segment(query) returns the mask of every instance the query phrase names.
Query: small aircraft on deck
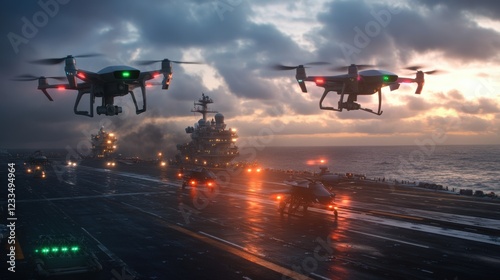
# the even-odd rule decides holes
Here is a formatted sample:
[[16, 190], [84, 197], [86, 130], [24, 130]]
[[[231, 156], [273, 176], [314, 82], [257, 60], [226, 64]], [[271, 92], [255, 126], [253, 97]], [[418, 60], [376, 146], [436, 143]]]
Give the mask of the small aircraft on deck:
[[196, 169], [191, 169], [178, 172], [178, 177], [182, 178], [183, 182], [182, 181], [182, 186], [183, 190], [186, 186], [196, 187], [199, 186], [203, 186], [207, 187], [211, 189], [216, 187], [216, 182], [217, 178], [215, 174], [211, 171], [205, 168], [194, 168]]
[[307, 178], [299, 181], [285, 181], [284, 183], [291, 187], [288, 193], [284, 195], [278, 195], [279, 204], [278, 209], [281, 215], [287, 214], [292, 215], [296, 213], [302, 206], [302, 211], [306, 214], [308, 207], [313, 206], [333, 211], [335, 221], [338, 217], [337, 207], [334, 201], [336, 195], [330, 192], [329, 192], [321, 182], [317, 180]]
[[[401, 83], [417, 83], [417, 88], [414, 94], [421, 94], [424, 84], [424, 74], [434, 74], [440, 72], [439, 70], [423, 71], [419, 70], [422, 66], [413, 66], [404, 68], [415, 72], [415, 78], [410, 78], [400, 77], [396, 74], [385, 70], [374, 69], [362, 70], [373, 67], [373, 65], [360, 65], [352, 64], [348, 66], [335, 67], [331, 69], [337, 71], [347, 71], [347, 74], [331, 76], [324, 75], [318, 76], [307, 76], [305, 71], [306, 65], [324, 65], [330, 63], [324, 62], [313, 62], [302, 65], [294, 66], [287, 66], [279, 64], [270, 67], [274, 70], [296, 70], [296, 79], [302, 91], [307, 92], [305, 81], [314, 82], [316, 86], [324, 88], [324, 92], [319, 102], [320, 109], [325, 110], [329, 110], [341, 112], [345, 109], [348, 111], [355, 110], [361, 110], [378, 115], [384, 113], [381, 109], [382, 101], [382, 88], [388, 86], [392, 92], [399, 88]], [[364, 108], [357, 102], [357, 97], [361, 95], [370, 95], [378, 93], [378, 110], [373, 110], [368, 108]], [[323, 102], [328, 93], [332, 91], [336, 92], [340, 97], [337, 108], [333, 107], [324, 106]], [[343, 101], [345, 96], [347, 96], [347, 101]]]

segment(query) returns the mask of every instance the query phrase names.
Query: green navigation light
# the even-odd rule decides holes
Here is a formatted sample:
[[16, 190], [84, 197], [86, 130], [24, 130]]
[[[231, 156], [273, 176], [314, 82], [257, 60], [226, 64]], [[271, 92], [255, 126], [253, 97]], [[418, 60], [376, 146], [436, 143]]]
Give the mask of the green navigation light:
[[389, 76], [383, 76], [383, 81], [389, 81]]
[[122, 73], [122, 77], [125, 78], [129, 78], [130, 76], [130, 72], [128, 71], [123, 71]]

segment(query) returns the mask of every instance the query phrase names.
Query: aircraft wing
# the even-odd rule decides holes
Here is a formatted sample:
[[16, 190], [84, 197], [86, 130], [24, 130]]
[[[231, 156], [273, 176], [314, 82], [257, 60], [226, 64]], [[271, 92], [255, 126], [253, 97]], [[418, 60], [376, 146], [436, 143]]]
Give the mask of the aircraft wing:
[[302, 180], [300, 181], [284, 181], [285, 184], [293, 187], [297, 187], [308, 188], [309, 186], [310, 181], [306, 180]]

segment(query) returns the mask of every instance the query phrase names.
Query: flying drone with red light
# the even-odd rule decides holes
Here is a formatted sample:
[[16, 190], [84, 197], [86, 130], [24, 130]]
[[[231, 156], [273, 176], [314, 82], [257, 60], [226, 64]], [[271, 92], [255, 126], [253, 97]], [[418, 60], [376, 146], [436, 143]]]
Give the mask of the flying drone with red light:
[[[77, 90], [77, 96], [74, 107], [74, 113], [78, 115], [82, 115], [90, 117], [94, 117], [94, 104], [96, 96], [103, 99], [101, 105], [96, 107], [96, 111], [99, 115], [103, 114], [109, 116], [117, 115], [122, 112], [122, 108], [113, 104], [115, 97], [124, 96], [130, 94], [134, 103], [137, 115], [146, 111], [146, 86], [155, 84], [145, 82], [163, 74], [163, 79], [161, 83], [162, 89], [167, 90], [170, 84], [172, 76], [172, 63], [201, 64], [197, 62], [191, 62], [175, 61], [167, 59], [159, 60], [137, 61], [138, 65], [146, 65], [161, 62], [161, 68], [157, 70], [145, 71], [141, 71], [133, 67], [121, 65], [119, 66], [108, 66], [97, 72], [93, 72], [76, 68], [76, 57], [92, 57], [101, 55], [99, 54], [86, 54], [74, 56], [70, 55], [60, 58], [41, 59], [30, 62], [32, 63], [46, 65], [54, 65], [64, 63], [65, 76], [59, 77], [47, 77], [43, 76], [39, 77], [31, 75], [21, 75], [12, 80], [23, 81], [29, 81], [38, 80], [38, 89], [42, 91], [49, 100], [53, 101], [52, 97], [48, 94], [48, 89], [71, 90]], [[89, 111], [79, 109], [79, 105], [83, 96], [89, 94]], [[142, 105], [140, 109], [134, 93], [135, 88], [140, 88], [142, 97]], [[49, 84], [46, 79], [54, 79], [68, 82], [59, 84]]]
[[[399, 88], [401, 83], [417, 83], [417, 88], [415, 94], [421, 94], [424, 84], [424, 74], [433, 74], [439, 72], [439, 70], [425, 71], [421, 71], [419, 66], [411, 66], [404, 69], [415, 71], [415, 78], [408, 78], [400, 77], [396, 74], [385, 70], [379, 70], [375, 69], [363, 70], [374, 66], [370, 65], [360, 65], [352, 64], [348, 66], [338, 67], [331, 69], [337, 71], [347, 71], [347, 74], [331, 76], [307, 76], [305, 71], [306, 65], [324, 65], [329, 63], [323, 62], [313, 62], [302, 65], [294, 66], [287, 66], [279, 64], [271, 67], [275, 70], [296, 70], [296, 79], [302, 91], [307, 92], [305, 81], [314, 82], [316, 86], [324, 88], [324, 92], [320, 99], [319, 104], [320, 109], [325, 110], [329, 110], [341, 112], [345, 109], [348, 111], [355, 110], [361, 110], [378, 115], [384, 113], [381, 109], [382, 103], [382, 88], [388, 86], [392, 92]], [[374, 110], [367, 108], [363, 108], [357, 101], [358, 96], [363, 95], [370, 95], [378, 93], [378, 109]], [[324, 106], [323, 102], [329, 92], [336, 92], [340, 97], [337, 107]]]

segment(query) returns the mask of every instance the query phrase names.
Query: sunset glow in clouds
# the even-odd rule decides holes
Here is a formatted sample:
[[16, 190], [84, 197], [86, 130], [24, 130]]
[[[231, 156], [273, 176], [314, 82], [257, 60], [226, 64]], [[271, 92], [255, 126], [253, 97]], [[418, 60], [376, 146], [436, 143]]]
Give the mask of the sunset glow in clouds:
[[[37, 3], [5, 3], [2, 51], [3, 102], [0, 109], [8, 133], [0, 142], [2, 148], [43, 148], [73, 146], [103, 125], [120, 135], [120, 149], [153, 154], [161, 147], [175, 150], [175, 144], [189, 140], [183, 129], [200, 119], [189, 112], [203, 91], [215, 101], [211, 109], [223, 112], [228, 126], [238, 128], [239, 144], [250, 145], [254, 137], [265, 137], [265, 145], [415, 145], [415, 141], [440, 136], [436, 144], [499, 144], [500, 112], [500, 4], [494, 1], [312, 1], [279, 1], [172, 1], [143, 3], [135, 1], [122, 1], [120, 5], [96, 1], [67, 1], [29, 38], [15, 48], [7, 35], [11, 32], [23, 37], [23, 18], [33, 22], [33, 15], [44, 9]], [[116, 104], [125, 108], [123, 115], [112, 117], [99, 116], [92, 119], [74, 115], [73, 106], [76, 95], [74, 91], [52, 91], [54, 102], [50, 102], [36, 88], [37, 82], [15, 82], [9, 80], [12, 76], [27, 73], [35, 75], [62, 76], [64, 65], [42, 67], [25, 61], [99, 51], [104, 57], [77, 59], [77, 67], [95, 72], [109, 65], [132, 65], [133, 59], [162, 59], [203, 61], [205, 65], [174, 65], [173, 79], [169, 91], [163, 91], [158, 87], [148, 87], [148, 111], [140, 115], [131, 112], [132, 101], [129, 96], [116, 99]], [[414, 95], [416, 84], [404, 84], [396, 92], [383, 88], [382, 116], [377, 116], [359, 111], [337, 112], [319, 110], [318, 102], [323, 90], [307, 82], [308, 93], [302, 93], [295, 79], [295, 71], [273, 71], [268, 66], [274, 64], [297, 65], [312, 61], [328, 61], [330, 66], [316, 66], [306, 69], [307, 75], [335, 75], [344, 73], [328, 70], [334, 66], [356, 64], [373, 64], [404, 77], [414, 77], [414, 72], [402, 69], [412, 65], [423, 65], [422, 70], [444, 70], [440, 75], [426, 75], [422, 95]], [[357, 100], [365, 107], [376, 108], [375, 97], [361, 97]], [[336, 105], [338, 98], [334, 92], [327, 97], [329, 103]], [[149, 67], [136, 67], [142, 70], [156, 69], [160, 64]]]

